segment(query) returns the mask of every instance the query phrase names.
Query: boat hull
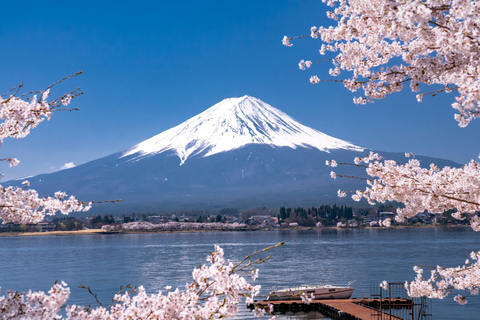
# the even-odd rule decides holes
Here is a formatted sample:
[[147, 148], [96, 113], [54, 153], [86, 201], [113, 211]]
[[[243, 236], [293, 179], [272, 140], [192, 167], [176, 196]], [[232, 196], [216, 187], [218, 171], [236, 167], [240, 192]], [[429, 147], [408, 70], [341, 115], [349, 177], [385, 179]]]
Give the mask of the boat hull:
[[350, 287], [305, 287], [303, 288], [297, 288], [274, 291], [270, 292], [267, 300], [274, 301], [302, 300], [301, 295], [306, 294], [310, 298], [313, 293], [313, 300], [338, 299], [349, 299], [353, 293], [354, 289]]

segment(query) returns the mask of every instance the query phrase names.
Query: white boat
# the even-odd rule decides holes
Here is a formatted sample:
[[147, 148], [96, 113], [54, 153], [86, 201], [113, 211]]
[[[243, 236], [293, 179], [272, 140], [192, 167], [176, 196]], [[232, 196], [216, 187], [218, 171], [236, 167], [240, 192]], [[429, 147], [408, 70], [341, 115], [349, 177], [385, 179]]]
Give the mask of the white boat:
[[312, 294], [314, 296], [313, 300], [328, 299], [349, 299], [353, 293], [354, 288], [347, 286], [320, 285], [316, 286], [310, 286], [306, 285], [304, 286], [275, 290], [271, 291], [267, 299], [271, 301], [296, 300], [302, 300], [301, 295], [304, 294], [310, 299]]

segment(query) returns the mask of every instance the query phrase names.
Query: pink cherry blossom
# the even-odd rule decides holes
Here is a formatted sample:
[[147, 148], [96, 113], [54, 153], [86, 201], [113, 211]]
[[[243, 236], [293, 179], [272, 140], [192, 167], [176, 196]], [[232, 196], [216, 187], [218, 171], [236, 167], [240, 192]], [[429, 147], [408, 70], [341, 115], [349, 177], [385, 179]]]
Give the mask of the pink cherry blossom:
[[[407, 84], [414, 93], [422, 90], [421, 84], [431, 85], [436, 84], [442, 86], [434, 91], [425, 91], [416, 95], [420, 102], [425, 95], [431, 95], [441, 92], [448, 93], [454, 91], [457, 95], [453, 100], [452, 106], [458, 113], [454, 116], [460, 126], [466, 126], [471, 120], [480, 116], [480, 44], [478, 40], [480, 33], [480, 7], [477, 1], [449, 0], [356, 0], [352, 1], [334, 0], [322, 0], [333, 9], [326, 15], [335, 21], [333, 27], [311, 27], [309, 34], [295, 37], [284, 37], [282, 43], [287, 46], [292, 46], [291, 40], [306, 37], [322, 41], [320, 52], [322, 56], [330, 51], [334, 57], [330, 59], [334, 65], [330, 72], [331, 76], [346, 75], [342, 81], [346, 88], [352, 91], [363, 90], [364, 97], [355, 97], [354, 102], [358, 104], [364, 104], [402, 90]], [[310, 83], [318, 83], [316, 76], [310, 78]], [[309, 65], [302, 61], [302, 69]]]
[[[83, 93], [76, 90], [50, 102], [47, 101], [50, 95], [50, 90], [53, 85], [40, 93], [40, 99], [35, 95], [30, 97], [26, 96], [16, 97], [19, 87], [15, 89], [14, 93], [9, 96], [0, 96], [0, 143], [7, 138], [13, 138], [17, 139], [26, 137], [36, 127], [45, 120], [49, 120], [52, 116], [54, 111], [69, 104], [73, 98]], [[26, 223], [37, 223], [42, 221], [45, 215], [53, 215], [58, 212], [65, 214], [76, 211], [87, 211], [90, 207], [91, 203], [84, 203], [72, 196], [68, 197], [65, 193], [56, 193], [54, 197], [40, 197], [36, 191], [32, 189], [28, 189], [30, 182], [24, 181], [23, 188], [15, 187], [4, 187], [0, 186], [0, 205], [2, 209], [0, 212], [0, 218], [3, 223], [13, 222]], [[10, 164], [10, 166], [15, 166], [19, 164], [19, 159], [7, 157], [2, 159]], [[82, 72], [64, 78], [59, 82], [75, 76]]]
[[[466, 127], [472, 120], [480, 117], [480, 5], [479, 1], [449, 0], [323, 0], [332, 10], [326, 13], [333, 23], [330, 27], [312, 27], [309, 34], [289, 38], [285, 45], [291, 46], [291, 40], [308, 37], [321, 41], [319, 53], [325, 55], [332, 54], [329, 60], [333, 65], [329, 72], [331, 77], [343, 76], [343, 80], [332, 80], [340, 82], [351, 92], [364, 91], [361, 95], [354, 98], [354, 103], [361, 104], [384, 98], [389, 94], [400, 91], [408, 85], [420, 103], [425, 96], [454, 92], [451, 105], [457, 112], [454, 116], [460, 127]], [[442, 213], [447, 210], [457, 210], [452, 216], [458, 219], [469, 219], [473, 230], [480, 231], [480, 218], [477, 214], [480, 210], [480, 163], [474, 160], [460, 168], [445, 167], [441, 169], [433, 164], [428, 168], [421, 167], [419, 161], [406, 154], [410, 159], [404, 164], [381, 158], [378, 154], [372, 153], [363, 158], [356, 157], [351, 165], [364, 168], [369, 176], [365, 190], [356, 192], [351, 196], [356, 202], [364, 198], [371, 204], [393, 201], [403, 203], [404, 207], [397, 210], [396, 221], [401, 222], [426, 210], [432, 213]], [[433, 270], [430, 278], [424, 280], [421, 267], [417, 269], [417, 279], [406, 286], [412, 296], [425, 296], [442, 299], [454, 289], [465, 290], [470, 294], [477, 294], [480, 287], [480, 265], [477, 253], [473, 253], [472, 262], [463, 266], [448, 268], [438, 267]], [[461, 304], [466, 304], [466, 295], [457, 295], [454, 299]], [[309, 81], [315, 84], [321, 82], [317, 76], [312, 76]], [[301, 70], [306, 68], [306, 61], [301, 60]], [[332, 171], [331, 178], [342, 176]], [[381, 225], [388, 226], [391, 221], [382, 221]], [[339, 196], [345, 196], [346, 192], [338, 190]], [[426, 88], [431, 85], [436, 85], [434, 91]]]
[[[236, 264], [224, 258], [224, 252], [219, 246], [215, 246], [215, 250], [207, 258], [208, 264], [194, 269], [192, 273], [193, 279], [185, 288], [172, 290], [170, 286], [165, 293], [161, 291], [155, 294], [148, 294], [143, 285], [130, 291], [115, 294], [111, 305], [107, 307], [101, 306], [94, 308], [76, 305], [66, 305], [71, 291], [64, 282], [54, 284], [47, 293], [43, 291], [23, 293], [8, 291], [5, 296], [0, 296], [1, 319], [32, 319], [105, 320], [128, 319], [146, 320], [151, 319], [179, 319], [183, 320], [232, 318], [237, 314], [239, 306], [245, 307], [240, 303], [245, 297], [247, 302], [253, 303], [253, 298], [259, 294], [260, 286], [256, 286], [248, 282], [241, 274], [257, 274], [257, 269], [252, 267], [252, 263], [249, 259], [253, 254], [241, 262]], [[255, 315], [260, 316], [266, 312], [262, 309], [255, 309]], [[279, 244], [254, 253], [263, 252], [282, 244]], [[65, 318], [60, 313], [61, 308], [65, 308], [66, 312]], [[305, 298], [311, 301], [314, 296]]]

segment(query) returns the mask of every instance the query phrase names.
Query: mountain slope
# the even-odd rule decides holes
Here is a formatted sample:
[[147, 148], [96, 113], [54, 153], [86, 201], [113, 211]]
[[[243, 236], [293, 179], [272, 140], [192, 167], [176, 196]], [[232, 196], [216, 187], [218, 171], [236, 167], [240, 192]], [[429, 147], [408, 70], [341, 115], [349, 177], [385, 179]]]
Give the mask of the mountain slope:
[[[253, 97], [244, 97], [226, 99], [196, 116], [173, 128], [163, 132], [124, 151], [69, 169], [30, 178], [31, 186], [45, 196], [60, 190], [76, 196], [85, 201], [123, 199], [123, 203], [94, 205], [91, 213], [160, 212], [164, 210], [194, 209], [247, 208], [258, 206], [276, 207], [281, 206], [309, 206], [335, 203], [339, 204], [352, 203], [351, 198], [337, 198], [337, 189], [352, 190], [365, 188], [363, 181], [352, 179], [330, 179], [330, 169], [324, 161], [334, 159], [340, 162], [351, 162], [355, 156], [364, 156], [369, 150], [327, 135], [299, 123], [284, 113]], [[416, 157], [425, 165], [435, 162], [440, 166], [457, 166], [454, 162], [423, 157]], [[348, 166], [337, 170], [340, 174], [357, 175], [365, 174], [353, 167]], [[403, 154], [381, 153], [387, 158], [404, 161]], [[20, 185], [20, 181], [10, 181], [9, 185]]]
[[348, 142], [332, 137], [303, 125], [281, 111], [256, 98], [248, 96], [237, 98], [231, 98], [225, 99], [203, 112], [179, 125], [140, 143], [126, 151], [122, 156], [136, 155], [135, 160], [149, 155], [156, 154], [171, 150], [177, 154], [182, 164], [191, 156], [201, 154], [206, 157], [215, 154], [240, 148], [250, 144], [257, 144], [281, 147], [289, 147], [294, 149], [298, 147], [315, 148], [321, 151], [326, 151], [334, 149], [341, 149], [363, 151], [363, 149]]

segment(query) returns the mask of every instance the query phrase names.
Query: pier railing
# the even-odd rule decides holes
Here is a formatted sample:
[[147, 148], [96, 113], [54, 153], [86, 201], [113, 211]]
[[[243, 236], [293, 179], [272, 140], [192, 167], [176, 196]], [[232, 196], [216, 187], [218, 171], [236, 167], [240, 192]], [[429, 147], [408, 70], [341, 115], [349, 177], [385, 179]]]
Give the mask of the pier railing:
[[386, 289], [381, 288], [379, 283], [372, 283], [370, 295], [370, 299], [365, 299], [360, 302], [361, 305], [371, 308], [372, 312], [372, 318], [380, 320], [392, 320], [396, 319], [415, 320], [432, 320], [432, 305], [431, 300], [424, 297], [418, 298], [412, 298], [408, 296], [403, 283], [393, 282], [395, 283], [389, 283]]

